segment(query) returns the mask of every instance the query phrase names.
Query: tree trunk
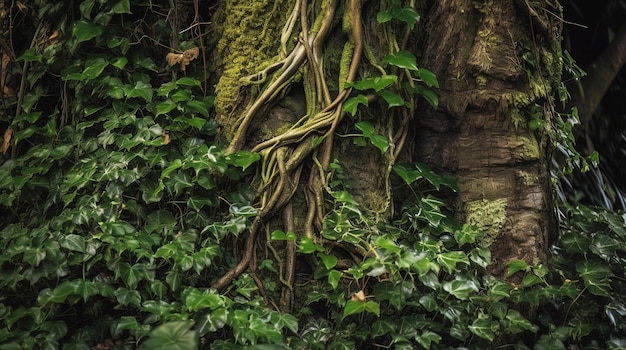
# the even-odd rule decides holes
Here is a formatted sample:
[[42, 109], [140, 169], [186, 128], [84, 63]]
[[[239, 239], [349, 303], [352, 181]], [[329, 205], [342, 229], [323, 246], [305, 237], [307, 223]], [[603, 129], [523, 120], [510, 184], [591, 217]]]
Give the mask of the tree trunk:
[[[560, 63], [555, 53], [560, 52], [560, 6], [549, 2], [444, 0], [435, 2], [425, 18], [425, 37], [422, 66], [428, 67], [440, 78], [440, 108], [436, 111], [422, 111], [417, 118], [416, 146], [418, 158], [426, 160], [431, 165], [450, 172], [456, 176], [460, 191], [457, 198], [458, 216], [481, 229], [486, 233], [484, 244], [490, 245], [492, 252], [492, 273], [502, 276], [505, 271], [506, 263], [514, 259], [522, 259], [530, 263], [545, 261], [550, 240], [555, 231], [552, 203], [549, 165], [552, 143], [550, 139], [550, 120], [554, 114], [551, 96], [551, 86], [560, 81]], [[529, 126], [532, 119], [542, 121], [542, 128], [531, 130]]]
[[[417, 158], [457, 176], [460, 189], [457, 202], [459, 217], [485, 231], [484, 245], [492, 246], [494, 260], [493, 273], [502, 275], [505, 262], [519, 258], [535, 264], [545, 258], [552, 221], [549, 168], [550, 151], [548, 133], [552, 111], [549, 86], [559, 79], [560, 65], [556, 55], [560, 28], [554, 24], [555, 18], [523, 1], [487, 1], [451, 0], [434, 2], [426, 15], [425, 36], [421, 66], [433, 70], [441, 83], [441, 107], [436, 111], [423, 108], [415, 115], [416, 97], [403, 95], [407, 107], [391, 110], [379, 95], [367, 95], [370, 108], [360, 111], [359, 120], [369, 122], [375, 134], [384, 136], [389, 148], [355, 146], [353, 135], [357, 132], [352, 121], [346, 122], [342, 104], [354, 94], [345, 84], [372, 76], [372, 72], [395, 68], [381, 67], [385, 55], [403, 50], [417, 51], [416, 31], [403, 30], [410, 27], [377, 22], [377, 13], [392, 3], [330, 0], [277, 2], [232, 0], [221, 2], [214, 18], [216, 41], [213, 53], [219, 79], [216, 85], [216, 108], [229, 154], [245, 148], [259, 153], [261, 157], [254, 183], [258, 191], [260, 212], [248, 234], [240, 262], [213, 284], [220, 290], [250, 265], [255, 266], [254, 247], [258, 236], [279, 229], [296, 231], [297, 236], [318, 241], [330, 191], [330, 175], [339, 168], [332, 161], [336, 159], [346, 179], [342, 185], [369, 215], [386, 221], [393, 213], [390, 174], [398, 159], [415, 152], [401, 152], [407, 145], [416, 150]], [[280, 276], [284, 285], [280, 306], [287, 311], [292, 300], [295, 245], [269, 247], [285, 257]], [[531, 113], [544, 121], [544, 129], [530, 131], [528, 124]], [[407, 140], [412, 118], [417, 130], [415, 140]], [[413, 79], [400, 69], [397, 76], [412, 85]], [[553, 8], [550, 12], [558, 14], [561, 8]]]

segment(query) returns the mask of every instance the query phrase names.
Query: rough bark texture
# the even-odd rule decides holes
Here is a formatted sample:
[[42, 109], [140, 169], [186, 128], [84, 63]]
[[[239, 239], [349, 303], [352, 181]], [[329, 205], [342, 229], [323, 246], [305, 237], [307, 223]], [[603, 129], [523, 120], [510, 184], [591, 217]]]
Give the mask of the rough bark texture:
[[[456, 175], [460, 191], [456, 200], [461, 218], [482, 229], [486, 234], [482, 244], [491, 245], [493, 262], [492, 273], [502, 275], [509, 260], [522, 259], [534, 263], [545, 259], [549, 238], [553, 231], [549, 165], [551, 143], [547, 136], [552, 110], [549, 96], [550, 86], [560, 78], [559, 60], [549, 52], [558, 52], [560, 27], [556, 18], [541, 9], [548, 8], [557, 15], [561, 9], [546, 2], [516, 1], [496, 1], [436, 0], [426, 15], [424, 53], [421, 64], [434, 72], [440, 80], [440, 108], [436, 111], [423, 111], [417, 117], [416, 147], [418, 158]], [[527, 111], [535, 104], [546, 122], [546, 128], [534, 131], [529, 130]]]

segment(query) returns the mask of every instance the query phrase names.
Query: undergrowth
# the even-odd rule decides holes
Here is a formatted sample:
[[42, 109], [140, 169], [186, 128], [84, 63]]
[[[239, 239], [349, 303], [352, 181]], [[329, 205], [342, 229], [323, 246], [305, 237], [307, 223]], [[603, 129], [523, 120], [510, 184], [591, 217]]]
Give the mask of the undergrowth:
[[[239, 260], [238, 242], [258, 214], [254, 189], [242, 181], [260, 156], [243, 150], [228, 155], [216, 139], [218, 128], [204, 82], [210, 66], [201, 58], [183, 59], [198, 43], [191, 30], [175, 35], [162, 7], [127, 1], [110, 2], [86, 0], [76, 9], [62, 2], [31, 1], [12, 16], [23, 37], [30, 36], [30, 46], [13, 47], [15, 57], [2, 66], [6, 79], [0, 124], [5, 132], [0, 176], [0, 349], [205, 349], [362, 349], [467, 348], [562, 349], [569, 348], [610, 349], [626, 348], [624, 270], [626, 266], [626, 215], [596, 208], [563, 206], [562, 233], [549, 264], [530, 266], [520, 260], [509, 263], [509, 275], [519, 274], [521, 282], [516, 286], [485, 274], [491, 251], [480, 244], [481, 230], [455, 221], [440, 194], [457, 189], [452, 179], [438, 175], [422, 163], [396, 165], [393, 170], [409, 195], [396, 218], [387, 223], [371, 219], [350, 194], [338, 162], [333, 163], [335, 177], [331, 187], [331, 208], [320, 233], [324, 243], [277, 230], [269, 234], [271, 242], [295, 242], [299, 259], [308, 264], [294, 289], [302, 299], [294, 313], [281, 313], [269, 302], [266, 293], [277, 293], [279, 281], [264, 280], [262, 292], [256, 280], [266, 271], [277, 272], [273, 261], [267, 259], [237, 277], [221, 292], [210, 286]], [[393, 1], [388, 11], [379, 15], [381, 22], [394, 18], [414, 21], [416, 12]], [[362, 123], [362, 136], [381, 149], [386, 146]], [[177, 54], [173, 68], [154, 60], [171, 52]], [[381, 81], [355, 82], [359, 90], [376, 89]], [[436, 95], [423, 87], [420, 94], [436, 107]], [[425, 69], [417, 73], [432, 87], [437, 82]], [[346, 110], [352, 114], [365, 95], [357, 95]], [[384, 99], [392, 105], [398, 96], [386, 91]], [[201, 27], [197, 15], [189, 28]], [[169, 42], [177, 47], [163, 47], [154, 43]], [[395, 65], [405, 62], [394, 55]]]

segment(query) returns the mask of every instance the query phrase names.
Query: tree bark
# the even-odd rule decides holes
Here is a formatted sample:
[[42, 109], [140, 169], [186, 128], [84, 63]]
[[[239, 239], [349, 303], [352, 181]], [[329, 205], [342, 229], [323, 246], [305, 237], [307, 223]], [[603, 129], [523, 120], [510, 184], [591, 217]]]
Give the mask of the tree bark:
[[[503, 276], [507, 262], [518, 258], [534, 264], [546, 260], [551, 237], [555, 233], [549, 165], [551, 150], [549, 131], [553, 110], [550, 86], [560, 80], [560, 65], [555, 54], [560, 48], [560, 26], [557, 19], [561, 10], [557, 3], [548, 12], [549, 2], [501, 1], [442, 0], [434, 2], [425, 18], [424, 56], [420, 64], [430, 69], [438, 76], [440, 83], [440, 108], [436, 111], [422, 109], [417, 118], [416, 147], [418, 157], [431, 165], [456, 175], [460, 191], [456, 199], [459, 217], [483, 230], [486, 235], [482, 243], [490, 246], [492, 251], [492, 274]], [[545, 121], [544, 128], [533, 131], [529, 129], [530, 114]]]

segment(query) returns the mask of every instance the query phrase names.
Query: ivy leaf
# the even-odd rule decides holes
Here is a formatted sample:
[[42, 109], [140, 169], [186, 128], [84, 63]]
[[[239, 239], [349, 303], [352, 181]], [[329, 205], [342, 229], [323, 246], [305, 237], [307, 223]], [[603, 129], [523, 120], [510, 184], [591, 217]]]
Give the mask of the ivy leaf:
[[442, 253], [437, 255], [437, 260], [442, 267], [450, 274], [454, 272], [457, 264], [461, 263], [469, 265], [469, 260], [467, 256], [464, 252], [460, 251], [454, 251], [450, 252]]
[[229, 311], [225, 308], [220, 308], [211, 312], [200, 315], [193, 320], [198, 324], [196, 328], [200, 336], [210, 332], [214, 332], [224, 327], [228, 319]]
[[380, 23], [384, 23], [389, 21], [394, 18], [390, 12], [388, 11], [381, 11], [377, 13], [377, 22]]
[[169, 322], [157, 327], [149, 333], [148, 338], [142, 345], [141, 349], [162, 350], [190, 350], [198, 348], [199, 344], [197, 331], [190, 329], [194, 322], [186, 321], [177, 321], [175, 322]]
[[365, 90], [372, 89], [379, 92], [391, 85], [397, 81], [397, 75], [382, 75], [380, 76], [372, 77], [363, 79], [352, 83], [346, 83], [344, 87], [352, 87], [358, 90]]
[[444, 290], [449, 293], [462, 300], [467, 300], [472, 293], [478, 292], [478, 285], [473, 280], [465, 279], [455, 279], [455, 280], [443, 282], [442, 285]]
[[163, 115], [168, 113], [177, 107], [178, 104], [173, 101], [174, 100], [168, 99], [166, 100], [158, 103], [155, 108], [156, 108], [156, 112], [155, 116]]
[[233, 154], [226, 156], [225, 159], [227, 163], [235, 166], [240, 167], [245, 171], [248, 167], [260, 159], [260, 154], [252, 152], [243, 150], [241, 150]]
[[338, 286], [341, 276], [341, 272], [333, 269], [333, 270], [330, 271], [327, 278], [329, 283], [333, 289], [336, 289]]
[[413, 8], [411, 7], [404, 7], [399, 10], [399, 12], [395, 15], [395, 19], [396, 18], [407, 23], [411, 29], [413, 29], [415, 24], [419, 21], [420, 17], [419, 13]]
[[344, 318], [350, 315], [357, 314], [364, 312], [369, 312], [374, 314], [379, 317], [380, 313], [380, 305], [374, 301], [370, 301], [364, 302], [357, 300], [348, 300], [344, 308], [344, 312], [342, 318]]
[[528, 271], [529, 267], [527, 263], [525, 261], [521, 260], [513, 260], [507, 263], [507, 272], [506, 276], [507, 278], [519, 271]]
[[338, 258], [332, 255], [328, 255], [323, 253], [317, 253], [318, 256], [322, 261], [327, 270], [331, 270], [334, 266], [335, 267], [338, 261]]
[[482, 231], [471, 225], [467, 224], [463, 224], [462, 229], [455, 231], [454, 236], [455, 239], [459, 245], [459, 246], [463, 246], [465, 244], [470, 244], [475, 242], [477, 238], [479, 238], [483, 235]]
[[324, 252], [324, 248], [322, 246], [315, 243], [309, 238], [305, 237], [303, 237], [300, 242], [298, 248], [298, 252], [305, 254], [309, 254], [317, 251], [318, 252]]
[[420, 173], [416, 170], [407, 168], [406, 166], [398, 164], [399, 165], [394, 165], [392, 169], [393, 169], [395, 173], [399, 175], [405, 182], [406, 184], [410, 185], [421, 177]]
[[104, 30], [104, 27], [84, 20], [81, 20], [74, 22], [72, 30], [72, 35], [76, 38], [78, 43], [90, 40], [91, 39], [102, 34]]
[[353, 116], [355, 115], [359, 104], [363, 104], [366, 106], [368, 105], [368, 101], [366, 96], [361, 94], [357, 95], [348, 99], [343, 103], [342, 110], [344, 112], [346, 112]]
[[426, 349], [430, 349], [432, 343], [436, 343], [437, 344], [441, 341], [442, 337], [438, 334], [431, 331], [423, 331], [422, 334], [417, 337], [417, 342], [421, 345]]
[[271, 235], [270, 239], [273, 240], [286, 240], [293, 241], [297, 238], [295, 233], [291, 231], [289, 231], [286, 233], [280, 230], [276, 230], [271, 233]]
[[70, 234], [61, 238], [59, 241], [60, 246], [71, 251], [75, 251], [84, 253], [85, 251], [86, 243], [84, 237], [74, 234]]
[[597, 262], [584, 261], [576, 264], [576, 269], [578, 273], [583, 280], [585, 285], [592, 294], [600, 296], [609, 296], [611, 290], [609, 277], [613, 276], [613, 274], [609, 267], [605, 263]]
[[139, 292], [140, 291], [128, 289], [123, 287], [121, 287], [114, 291], [114, 295], [118, 303], [123, 306], [127, 306], [129, 305], [135, 307], [139, 307], [141, 304], [141, 296]]
[[386, 56], [383, 60], [383, 62], [388, 63], [397, 67], [414, 71], [418, 72], [418, 68], [416, 62], [416, 57], [409, 51], [404, 50], [397, 53]]
[[483, 314], [481, 314], [469, 327], [470, 331], [481, 338], [491, 341], [495, 338], [495, 333], [499, 328], [499, 323], [494, 321], [489, 317]]
[[116, 4], [112, 6], [111, 11], [111, 12], [121, 14], [131, 14], [130, 8], [130, 4], [129, 0], [119, 0]]
[[388, 90], [382, 90], [381, 95], [388, 105], [389, 108], [399, 106], [403, 106], [405, 103], [404, 99], [400, 96]]
[[412, 87], [410, 86], [405, 86], [405, 90], [406, 89], [417, 94], [422, 96], [434, 109], [437, 109], [439, 101], [436, 93], [428, 88], [421, 85], [416, 85]]
[[375, 147], [379, 149], [381, 153], [385, 153], [389, 146], [386, 138], [382, 135], [374, 134], [374, 128], [372, 124], [365, 121], [355, 123], [355, 127], [361, 131], [362, 131], [364, 137], [368, 139]]
[[421, 80], [429, 87], [439, 88], [438, 80], [437, 79], [435, 74], [431, 71], [425, 68], [420, 68], [416, 71]]
[[508, 310], [507, 314], [504, 321], [504, 326], [505, 330], [510, 332], [514, 334], [529, 330], [533, 333], [537, 331], [538, 327], [534, 325], [528, 320], [524, 317], [523, 317], [521, 313], [515, 310]]

